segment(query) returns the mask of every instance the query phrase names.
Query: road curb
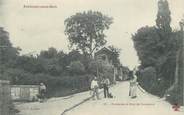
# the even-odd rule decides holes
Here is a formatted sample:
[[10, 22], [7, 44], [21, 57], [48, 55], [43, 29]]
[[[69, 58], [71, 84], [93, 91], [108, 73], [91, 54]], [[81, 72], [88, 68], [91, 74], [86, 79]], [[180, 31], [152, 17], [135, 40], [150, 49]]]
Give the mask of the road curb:
[[[67, 112], [75, 108], [88, 101], [93, 97], [91, 96], [86, 98], [85, 99], [78, 103], [69, 108], [64, 110], [61, 114], [61, 115], [65, 115], [66, 113]], [[99, 93], [100, 95], [103, 91], [103, 88]], [[111, 88], [115, 85], [113, 85], [109, 88]]]

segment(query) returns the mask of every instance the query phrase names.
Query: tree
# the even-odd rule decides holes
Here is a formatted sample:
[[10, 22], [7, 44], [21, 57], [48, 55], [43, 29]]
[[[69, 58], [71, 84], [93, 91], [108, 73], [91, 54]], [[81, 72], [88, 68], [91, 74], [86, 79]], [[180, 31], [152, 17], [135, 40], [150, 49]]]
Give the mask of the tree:
[[172, 30], [170, 26], [171, 20], [171, 15], [170, 17], [171, 13], [169, 9], [168, 1], [166, 0], [159, 0], [158, 3], [158, 10], [156, 22], [156, 26], [161, 30], [165, 31], [166, 32], [171, 32], [171, 30]]
[[105, 37], [104, 30], [109, 29], [109, 27], [112, 23], [112, 18], [102, 14], [103, 13], [98, 12], [88, 11], [89, 12], [78, 13], [66, 19], [65, 22], [66, 27], [65, 29], [65, 33], [67, 36], [69, 40], [70, 46], [70, 48], [75, 48], [81, 50], [83, 54], [86, 54], [92, 56], [92, 54], [96, 49], [105, 45], [107, 41], [106, 42]]
[[[158, 12], [156, 22], [156, 26], [152, 27], [148, 27], [148, 26], [138, 29], [137, 33], [132, 36], [132, 38], [134, 42], [134, 46], [137, 52], [139, 58], [141, 62], [141, 69], [145, 69], [149, 67], [153, 67], [156, 71], [156, 78], [149, 78], [150, 80], [154, 81], [152, 85], [154, 86], [152, 89], [151, 93], [156, 94], [160, 96], [164, 96], [163, 95], [168, 88], [173, 84], [176, 65], [176, 56], [179, 44], [180, 36], [180, 32], [176, 31], [172, 31], [170, 24], [171, 20], [169, 6], [168, 7], [168, 2], [165, 0], [159, 0], [158, 3]], [[145, 85], [147, 81], [144, 79], [142, 79]]]
[[163, 41], [163, 39], [161, 39], [157, 32], [157, 29], [154, 27], [150, 27], [146, 26], [139, 29], [136, 34], [134, 34], [132, 38], [134, 42], [134, 46], [137, 52], [139, 59], [140, 61], [141, 59], [141, 65], [143, 68], [151, 66], [156, 66], [156, 61], [158, 61], [158, 58], [164, 53], [165, 49], [165, 45]]
[[9, 37], [9, 33], [6, 31], [1, 27], [0, 28], [0, 60], [1, 64], [5, 64], [4, 62], [6, 62], [6, 64], [11, 61], [16, 58], [17, 55], [18, 57], [19, 52], [18, 52], [20, 49], [13, 47], [10, 41]]
[[44, 68], [43, 65], [40, 60], [39, 61], [36, 57], [32, 56], [26, 56], [22, 55], [24, 56], [19, 56], [15, 61], [14, 66], [11, 67], [13, 68], [22, 69], [28, 72], [34, 73], [32, 74], [44, 72]]
[[83, 74], [85, 70], [84, 65], [79, 61], [72, 61], [69, 66], [70, 71], [72, 75], [81, 74]]
[[21, 49], [13, 47], [10, 41], [9, 37], [9, 33], [6, 31], [1, 27], [0, 28], [0, 79], [3, 79], [5, 71], [7, 68], [8, 67], [13, 65], [19, 53], [19, 50]]
[[77, 50], [72, 50], [72, 51], [68, 53], [67, 58], [67, 59], [69, 62], [74, 61], [82, 61], [83, 55]]
[[37, 60], [41, 63], [41, 65], [45, 68], [41, 71], [47, 73], [53, 76], [58, 76], [64, 72], [65, 72], [65, 67], [67, 66], [67, 62], [65, 61], [67, 61], [65, 57], [66, 57], [66, 54], [62, 51], [58, 51], [54, 48], [52, 47], [47, 50], [44, 50], [40, 52], [41, 53], [37, 56]]
[[107, 47], [113, 52], [112, 59], [112, 61], [114, 66], [118, 66], [120, 63], [119, 57], [120, 55], [121, 49], [117, 48], [112, 45]]
[[[153, 27], [148, 27], [148, 26], [139, 29], [136, 34], [134, 34], [132, 38], [134, 42], [134, 46], [137, 52], [138, 57], [141, 62], [141, 68], [144, 69], [148, 67], [154, 67], [156, 70], [156, 75], [157, 79], [161, 79], [162, 81], [162, 87], [158, 90], [161, 90], [159, 92], [163, 94], [168, 87], [172, 84], [174, 80], [174, 76], [176, 64], [176, 54], [178, 47], [178, 41], [179, 39], [177, 35], [178, 33], [176, 32], [170, 33], [170, 37], [166, 38], [160, 37], [159, 31], [157, 28]], [[158, 87], [155, 87], [155, 89], [158, 89]], [[158, 86], [160, 85], [156, 85], [154, 86]], [[157, 92], [158, 95], [158, 91], [154, 91]]]
[[89, 68], [89, 72], [88, 70], [89, 73], [94, 75], [98, 77], [100, 78], [98, 79], [102, 79], [102, 76], [106, 76], [107, 77], [112, 81], [113, 81], [113, 67], [107, 64], [103, 61], [99, 59], [94, 60], [94, 59], [90, 61]]
[[183, 72], [184, 64], [184, 60], [183, 62], [184, 56], [184, 40], [183, 42], [184, 38], [184, 29], [183, 31], [184, 23], [184, 19], [182, 19], [179, 24], [180, 24], [181, 29], [180, 31], [175, 34], [177, 34], [179, 38], [179, 42], [177, 44], [179, 48], [178, 48], [176, 56], [176, 62], [175, 77], [173, 85], [165, 92], [171, 96], [167, 97], [167, 100], [171, 102], [172, 103], [177, 103], [181, 105], [184, 105], [183, 90], [184, 85], [182, 84], [184, 84], [183, 79], [184, 81], [184, 70]]
[[56, 49], [52, 47], [51, 47], [47, 50], [49, 51], [41, 51], [39, 56], [45, 58], [49, 58], [47, 59], [51, 58], [56, 57], [57, 53], [58, 53]]

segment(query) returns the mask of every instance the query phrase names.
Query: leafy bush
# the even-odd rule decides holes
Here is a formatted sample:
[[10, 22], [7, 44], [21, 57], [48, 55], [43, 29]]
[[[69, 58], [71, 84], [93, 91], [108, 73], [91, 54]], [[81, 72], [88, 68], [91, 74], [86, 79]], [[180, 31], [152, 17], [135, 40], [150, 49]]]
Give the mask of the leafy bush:
[[83, 64], [79, 61], [72, 61], [69, 66], [70, 73], [73, 74], [83, 74], [85, 70], [85, 68]]
[[107, 64], [100, 60], [92, 60], [89, 64], [89, 72], [92, 74], [97, 76], [97, 72], [98, 74], [99, 80], [101, 80], [103, 76], [105, 76], [109, 78], [112, 83], [113, 81], [113, 75], [114, 77], [113, 72], [113, 67]]

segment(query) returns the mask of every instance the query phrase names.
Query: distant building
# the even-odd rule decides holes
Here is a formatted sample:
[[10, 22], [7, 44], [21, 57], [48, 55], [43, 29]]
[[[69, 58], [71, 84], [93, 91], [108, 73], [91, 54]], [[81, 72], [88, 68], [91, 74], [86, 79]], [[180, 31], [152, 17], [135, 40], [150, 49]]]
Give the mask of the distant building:
[[39, 85], [12, 85], [11, 88], [11, 94], [12, 100], [17, 101], [34, 101], [38, 100], [37, 95], [38, 97], [39, 91]]
[[118, 73], [119, 71], [118, 76], [118, 80], [122, 81], [123, 80], [128, 80], [129, 78], [129, 71], [128, 67], [122, 66], [123, 65], [119, 66], [118, 70], [119, 68]]

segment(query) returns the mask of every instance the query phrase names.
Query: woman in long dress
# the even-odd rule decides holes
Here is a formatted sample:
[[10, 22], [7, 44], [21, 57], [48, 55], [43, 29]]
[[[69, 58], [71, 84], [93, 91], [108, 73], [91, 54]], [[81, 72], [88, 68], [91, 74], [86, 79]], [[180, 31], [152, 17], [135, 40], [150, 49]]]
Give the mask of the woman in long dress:
[[135, 72], [132, 72], [132, 79], [130, 81], [130, 92], [129, 93], [131, 94], [129, 94], [131, 98], [136, 98], [137, 96], [137, 75], [136, 77]]

